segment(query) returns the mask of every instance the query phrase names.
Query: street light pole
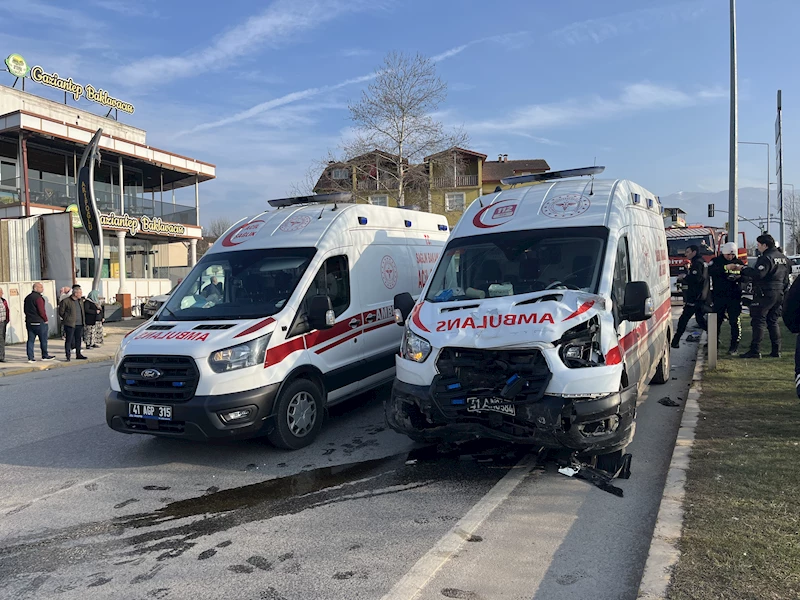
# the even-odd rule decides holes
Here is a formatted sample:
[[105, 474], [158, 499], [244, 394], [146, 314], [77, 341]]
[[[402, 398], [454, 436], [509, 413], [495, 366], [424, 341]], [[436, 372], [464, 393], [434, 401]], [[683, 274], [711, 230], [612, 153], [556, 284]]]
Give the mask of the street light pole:
[[729, 178], [729, 223], [728, 239], [734, 242], [738, 239], [738, 120], [738, 110], [737, 95], [738, 87], [737, 66], [736, 31], [735, 0], [730, 0], [730, 119]]
[[[770, 213], [769, 181], [770, 175], [769, 167], [770, 143], [761, 143], [744, 141], [740, 141], [739, 144], [756, 145], [762, 145], [766, 147], [767, 163], [767, 183], [768, 183], [766, 192], [767, 200], [767, 210], [766, 214], [769, 215]], [[767, 227], [766, 232], [769, 233], [769, 223], [767, 223]]]

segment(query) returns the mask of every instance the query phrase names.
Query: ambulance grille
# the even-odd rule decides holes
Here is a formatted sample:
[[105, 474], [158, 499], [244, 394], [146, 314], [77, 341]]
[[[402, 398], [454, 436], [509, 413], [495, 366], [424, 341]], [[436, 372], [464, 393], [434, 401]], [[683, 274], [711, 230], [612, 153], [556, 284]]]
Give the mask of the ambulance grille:
[[[191, 357], [178, 356], [157, 356], [131, 355], [124, 358], [118, 369], [117, 374], [122, 394], [128, 399], [140, 401], [159, 401], [182, 402], [190, 400], [195, 394], [199, 378], [199, 373], [194, 361]], [[159, 375], [155, 377], [145, 377], [143, 372], [153, 370], [158, 371]]]
[[234, 324], [207, 324], [203, 325], [194, 326], [194, 330], [226, 330], [231, 328], [235, 326]]
[[466, 397], [497, 398], [510, 379], [515, 376], [524, 378], [527, 384], [517, 396], [508, 400], [514, 403], [536, 402], [541, 399], [552, 376], [545, 359], [539, 350], [533, 349], [519, 351], [485, 350], [457, 348], [444, 348], [439, 355], [436, 365], [440, 374], [434, 381], [434, 397], [440, 408], [446, 414], [454, 417], [456, 413], [466, 412]]

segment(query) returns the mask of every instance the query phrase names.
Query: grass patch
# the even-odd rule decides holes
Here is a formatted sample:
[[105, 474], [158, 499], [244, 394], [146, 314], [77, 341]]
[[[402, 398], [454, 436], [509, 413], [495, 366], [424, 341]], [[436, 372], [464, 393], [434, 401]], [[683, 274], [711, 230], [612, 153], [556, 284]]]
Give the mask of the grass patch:
[[[778, 359], [744, 360], [721, 353], [717, 370], [705, 372], [702, 384], [701, 411], [686, 484], [684, 533], [679, 544], [682, 554], [673, 576], [668, 595], [669, 600], [797, 600], [800, 596], [800, 405], [794, 387], [794, 335], [783, 328], [784, 358]], [[749, 318], [743, 318], [743, 352], [751, 338]], [[727, 350], [731, 332], [725, 323], [719, 349]], [[767, 338], [761, 349], [771, 347]]]

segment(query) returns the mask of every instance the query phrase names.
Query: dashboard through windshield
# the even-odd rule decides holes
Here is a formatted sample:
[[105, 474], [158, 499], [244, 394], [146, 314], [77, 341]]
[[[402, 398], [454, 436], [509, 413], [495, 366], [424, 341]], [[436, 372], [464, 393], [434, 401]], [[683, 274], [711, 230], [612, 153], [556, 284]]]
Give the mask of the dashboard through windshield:
[[177, 320], [181, 321], [250, 319], [270, 316], [280, 311], [291, 296], [316, 253], [315, 248], [290, 248], [286, 249], [258, 249], [216, 253], [204, 256], [179, 286], [171, 293], [168, 301], [159, 316], [159, 320]]

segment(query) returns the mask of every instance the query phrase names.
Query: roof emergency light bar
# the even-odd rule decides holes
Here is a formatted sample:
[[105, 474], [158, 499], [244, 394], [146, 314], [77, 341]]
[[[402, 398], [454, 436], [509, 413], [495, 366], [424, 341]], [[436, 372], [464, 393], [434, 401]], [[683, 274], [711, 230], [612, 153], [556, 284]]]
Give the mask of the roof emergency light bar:
[[302, 204], [325, 203], [347, 203], [352, 201], [352, 192], [336, 192], [338, 193], [317, 194], [313, 195], [293, 197], [270, 200], [268, 202], [270, 206], [278, 208]]
[[514, 176], [501, 179], [502, 185], [511, 185], [532, 182], [539, 182], [583, 176], [590, 176], [604, 172], [605, 166], [593, 166], [589, 167], [564, 170], [545, 173]]

